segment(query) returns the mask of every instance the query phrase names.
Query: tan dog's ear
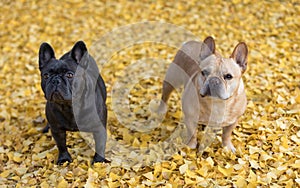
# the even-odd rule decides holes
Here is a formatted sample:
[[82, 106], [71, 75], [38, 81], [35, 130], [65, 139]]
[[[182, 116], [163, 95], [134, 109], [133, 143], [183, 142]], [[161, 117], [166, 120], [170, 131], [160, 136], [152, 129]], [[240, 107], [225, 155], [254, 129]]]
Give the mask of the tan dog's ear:
[[232, 57], [241, 68], [243, 73], [246, 71], [247, 66], [247, 62], [248, 50], [247, 46], [244, 42], [240, 42], [235, 48], [231, 56], [230, 57], [231, 59]]
[[209, 56], [215, 53], [215, 43], [214, 39], [210, 36], [206, 38], [203, 42], [201, 48], [200, 55], [200, 59], [203, 60]]

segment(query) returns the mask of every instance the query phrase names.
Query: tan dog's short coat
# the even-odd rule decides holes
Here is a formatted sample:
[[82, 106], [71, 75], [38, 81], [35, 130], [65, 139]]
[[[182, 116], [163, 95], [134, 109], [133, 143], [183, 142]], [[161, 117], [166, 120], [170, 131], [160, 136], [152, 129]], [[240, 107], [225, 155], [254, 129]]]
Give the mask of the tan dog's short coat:
[[207, 37], [203, 43], [194, 41], [190, 41], [184, 44], [177, 53], [166, 74], [163, 85], [162, 96], [162, 100], [159, 109], [159, 113], [166, 113], [166, 104], [171, 93], [174, 89], [184, 85], [184, 90], [182, 98], [182, 105], [184, 116], [184, 121], [186, 125], [188, 133], [188, 146], [195, 149], [197, 145], [197, 127], [198, 123], [210, 126], [223, 128], [222, 141], [223, 145], [235, 153], [235, 149], [231, 141], [231, 135], [234, 128], [237, 125], [238, 119], [245, 111], [247, 102], [243, 84], [242, 75], [245, 71], [247, 67], [247, 60], [248, 50], [246, 44], [241, 42], [236, 46], [230, 58], [224, 58], [215, 51], [215, 43], [213, 37]]

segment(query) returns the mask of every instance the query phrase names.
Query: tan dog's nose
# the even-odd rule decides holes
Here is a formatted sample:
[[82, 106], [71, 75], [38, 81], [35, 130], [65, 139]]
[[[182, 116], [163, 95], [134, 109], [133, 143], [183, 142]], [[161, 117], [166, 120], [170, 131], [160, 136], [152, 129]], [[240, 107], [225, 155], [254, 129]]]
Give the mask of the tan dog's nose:
[[206, 89], [205, 95], [208, 96], [219, 97], [219, 93], [221, 82], [221, 80], [217, 77], [211, 77], [210, 79], [209, 77], [208, 83]]
[[219, 85], [221, 82], [221, 80], [217, 77], [213, 77], [209, 79], [209, 86], [212, 87]]

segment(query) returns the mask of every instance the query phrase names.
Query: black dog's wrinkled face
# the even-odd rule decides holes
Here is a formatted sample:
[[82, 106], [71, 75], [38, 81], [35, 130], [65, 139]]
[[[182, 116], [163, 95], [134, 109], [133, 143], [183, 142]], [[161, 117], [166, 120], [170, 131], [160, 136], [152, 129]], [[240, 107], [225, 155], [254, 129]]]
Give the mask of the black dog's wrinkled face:
[[72, 86], [73, 78], [75, 74], [78, 64], [84, 54], [87, 50], [85, 45], [82, 41], [78, 41], [74, 46], [71, 51], [63, 55], [60, 59], [56, 59], [55, 56], [54, 51], [51, 46], [47, 43], [43, 43], [40, 48], [39, 55], [39, 68], [41, 72], [41, 86], [47, 100], [51, 102], [59, 103], [72, 102]]
[[77, 67], [75, 63], [70, 64], [61, 59], [59, 60], [53, 59], [49, 61], [49, 63], [42, 69], [41, 73], [42, 81], [42, 88], [44, 92], [45, 96], [45, 98], [49, 101], [56, 102], [71, 101], [72, 97], [72, 85], [73, 77], [75, 73]]

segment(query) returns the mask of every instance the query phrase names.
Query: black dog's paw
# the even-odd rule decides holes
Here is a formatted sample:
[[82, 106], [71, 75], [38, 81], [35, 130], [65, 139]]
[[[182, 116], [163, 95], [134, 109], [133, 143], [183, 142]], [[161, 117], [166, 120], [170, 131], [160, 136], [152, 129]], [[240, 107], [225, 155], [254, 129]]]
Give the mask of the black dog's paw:
[[65, 153], [60, 153], [58, 159], [57, 164], [60, 165], [61, 165], [66, 162], [70, 162], [68, 163], [72, 162], [72, 159], [69, 153], [67, 152], [63, 152]]
[[50, 128], [49, 124], [48, 124], [42, 129], [42, 133], [48, 133]]
[[110, 161], [99, 155], [100, 154], [95, 153], [92, 163], [92, 164], [100, 162], [103, 163], [110, 163]]

